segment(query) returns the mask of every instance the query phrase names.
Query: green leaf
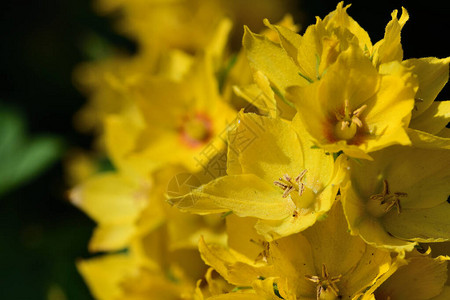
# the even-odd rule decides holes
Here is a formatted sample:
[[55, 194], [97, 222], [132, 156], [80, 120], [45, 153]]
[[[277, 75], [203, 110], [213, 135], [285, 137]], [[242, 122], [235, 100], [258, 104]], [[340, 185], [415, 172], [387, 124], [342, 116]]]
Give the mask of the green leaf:
[[2, 163], [0, 170], [0, 196], [17, 187], [36, 176], [58, 158], [62, 152], [62, 143], [58, 138], [50, 136], [42, 136], [31, 139], [27, 139], [24, 130], [25, 126], [25, 122], [18, 112], [4, 107], [0, 106], [0, 159]]

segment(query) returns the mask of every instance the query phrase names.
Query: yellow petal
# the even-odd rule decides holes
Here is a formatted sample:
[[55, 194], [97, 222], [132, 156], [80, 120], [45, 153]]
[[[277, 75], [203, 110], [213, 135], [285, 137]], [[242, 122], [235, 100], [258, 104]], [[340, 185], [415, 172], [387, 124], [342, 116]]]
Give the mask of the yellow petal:
[[276, 105], [275, 96], [272, 90], [270, 90], [271, 95], [266, 95], [260, 88], [257, 84], [253, 84], [248, 86], [238, 87], [234, 87], [234, 90], [237, 95], [245, 99], [250, 103], [258, 108], [262, 113], [266, 114], [271, 117], [277, 117], [277, 109]]
[[213, 37], [207, 46], [206, 49], [207, 54], [211, 56], [212, 63], [214, 68], [217, 69], [219, 64], [223, 59], [223, 53], [226, 48], [226, 45], [228, 41], [228, 36], [233, 26], [231, 20], [225, 18], [220, 21], [218, 26], [216, 27], [216, 31], [213, 36]]
[[114, 255], [108, 255], [92, 259], [79, 261], [76, 266], [86, 281], [95, 298], [103, 300], [111, 300], [119, 298], [123, 293], [120, 284], [126, 274], [134, 268], [132, 261], [127, 255], [121, 254]]
[[128, 246], [130, 240], [135, 233], [137, 228], [134, 224], [121, 224], [115, 225], [104, 224], [97, 226], [94, 231], [91, 239], [89, 243], [89, 250], [92, 252], [105, 251], [122, 249]]
[[442, 292], [437, 296], [432, 298], [431, 300], [446, 300], [450, 298], [450, 286], [446, 285], [448, 286], [444, 286]]
[[[389, 233], [398, 238], [422, 242], [435, 242], [450, 241], [450, 222], [448, 217], [450, 213], [450, 204], [445, 201], [445, 202], [434, 207], [423, 209], [413, 209], [409, 210], [405, 209], [399, 215], [391, 214], [387, 214], [383, 219], [383, 223], [385, 228]], [[449, 191], [447, 191], [448, 196]]]
[[110, 157], [115, 167], [128, 176], [140, 179], [148, 177], [151, 170], [155, 169], [159, 163], [145, 160], [140, 156], [132, 153], [136, 146], [136, 142], [142, 130], [143, 126], [121, 116], [110, 116], [105, 119], [105, 141], [109, 157]]
[[295, 294], [304, 296], [315, 295], [316, 291], [314, 284], [311, 283], [305, 279], [305, 275], [310, 275], [315, 273], [313, 255], [313, 249], [307, 239], [300, 233], [278, 240], [269, 248], [270, 252], [269, 258], [275, 269], [275, 274], [284, 278], [286, 278], [289, 283], [289, 289]]
[[225, 245], [227, 238], [225, 232], [224, 219], [219, 215], [200, 216], [191, 214], [183, 213], [174, 208], [166, 208], [169, 212], [167, 226], [170, 241], [169, 248], [171, 251], [179, 249], [197, 249], [200, 237], [202, 236], [207, 240], [212, 243]]
[[417, 76], [419, 83], [419, 88], [416, 95], [416, 98], [421, 99], [415, 103], [417, 110], [413, 110], [413, 118], [420, 115], [429, 108], [429, 107], [433, 102], [448, 80], [449, 74], [449, 69], [450, 57], [444, 59], [440, 59], [433, 57], [425, 57], [427, 58], [409, 59], [402, 62], [404, 66], [411, 68], [412, 72]]
[[230, 249], [225, 249], [224, 247], [215, 245], [207, 245], [202, 238], [199, 243], [199, 250], [203, 259], [207, 265], [212, 267], [223, 277], [230, 283], [239, 286], [250, 286], [253, 280], [256, 280], [259, 276], [268, 277], [272, 273], [272, 268], [263, 263], [256, 264], [254, 261]]
[[73, 204], [81, 209], [92, 218], [99, 223], [104, 224], [128, 224], [133, 222], [138, 217], [141, 210], [146, 206], [147, 202], [146, 193], [146, 188], [141, 186], [118, 173], [102, 173], [84, 182], [70, 191], [70, 198]]
[[[327, 33], [325, 28], [325, 24], [318, 18], [316, 18], [316, 24], [314, 25], [308, 26], [305, 32], [301, 38], [301, 45], [297, 48], [298, 53], [296, 59], [298, 63], [298, 70], [300, 74], [298, 74], [304, 78], [307, 78], [307, 82], [315, 81], [322, 73], [324, 68], [322, 67], [318, 70], [317, 66], [317, 59], [321, 58], [322, 54], [323, 48], [322, 42]], [[322, 65], [322, 61], [327, 62], [328, 61], [320, 59]], [[325, 67], [329, 66], [327, 63]], [[318, 71], [320, 71], [319, 75]]]
[[442, 129], [446, 127], [450, 120], [450, 101], [435, 101], [421, 114], [417, 116], [412, 120], [410, 124], [410, 128], [418, 130], [432, 134], [438, 134]]
[[268, 19], [264, 19], [264, 24], [277, 32], [281, 45], [288, 55], [298, 64], [297, 59], [298, 54], [298, 50], [302, 44], [301, 36], [295, 32], [284, 26], [276, 25], [271, 24]]
[[417, 83], [410, 72], [403, 67], [397, 62], [391, 62], [391, 63], [380, 66], [380, 72], [385, 74], [381, 80], [379, 91], [372, 99], [367, 102], [368, 106], [368, 112], [365, 120], [369, 127], [369, 132], [374, 135], [374, 138], [369, 138], [366, 146], [367, 151], [374, 151], [395, 144], [408, 145], [411, 143], [405, 130], [409, 123], [414, 102], [415, 89], [417, 89]]
[[366, 49], [371, 53], [372, 48], [372, 44], [369, 36], [367, 32], [353, 19], [347, 14], [347, 10], [350, 6], [350, 4], [344, 7], [343, 1], [338, 3], [336, 10], [332, 12], [325, 17], [323, 21], [327, 28], [342, 27], [348, 30], [358, 38], [360, 49]]
[[248, 293], [244, 293], [234, 292], [236, 293], [231, 293], [213, 296], [208, 298], [208, 299], [213, 300], [232, 300], [236, 299], [237, 300], [265, 300], [267, 299], [259, 295]]
[[209, 268], [207, 272], [206, 271], [205, 279], [208, 286], [208, 292], [212, 295], [217, 295], [231, 291], [233, 289], [233, 285], [230, 284], [212, 268]]
[[255, 243], [254, 241], [263, 240], [263, 237], [257, 233], [254, 227], [257, 220], [256, 218], [243, 218], [232, 214], [226, 217], [226, 221], [228, 240], [228, 246], [233, 249], [237, 251], [251, 259], [256, 259], [261, 252], [261, 246]]
[[[272, 119], [263, 117], [253, 114], [244, 114], [240, 113], [237, 127], [229, 133], [229, 151], [235, 151], [238, 155], [238, 161], [232, 161], [240, 165], [243, 173], [251, 173], [256, 175], [272, 185], [274, 181], [285, 174], [295, 177], [304, 169], [303, 161], [304, 161], [303, 153], [312, 149], [307, 149], [288, 122], [280, 119]], [[227, 163], [230, 167], [231, 162]]]
[[403, 52], [400, 40], [401, 38], [400, 34], [403, 27], [406, 22], [409, 18], [409, 15], [405, 8], [402, 7], [402, 13], [400, 19], [397, 19], [397, 10], [394, 10], [391, 15], [392, 19], [386, 27], [385, 32], [384, 38], [374, 45], [374, 55], [373, 60], [376, 66], [385, 63], [393, 61], [401, 61], [403, 57]]
[[243, 45], [246, 51], [248, 60], [251, 67], [262, 72], [279, 91], [283, 94], [286, 87], [294, 85], [304, 85], [309, 83], [307, 80], [298, 75], [298, 68], [285, 51], [277, 44], [269, 40], [264, 36], [252, 33], [246, 26], [243, 41]]
[[[437, 148], [444, 149], [450, 149], [450, 137], [444, 137], [433, 135], [429, 133], [413, 129], [407, 129], [408, 135], [412, 143], [415, 147], [435, 149]], [[450, 131], [447, 132], [450, 133]]]
[[253, 289], [255, 290], [258, 295], [264, 299], [271, 299], [275, 300], [280, 299], [292, 299], [287, 297], [285, 290], [280, 288], [278, 284], [280, 280], [279, 279], [274, 277], [269, 277], [271, 278], [267, 278], [260, 280], [255, 280], [252, 285]]
[[439, 257], [435, 259], [423, 256], [419, 256], [410, 258], [408, 264], [400, 268], [390, 277], [374, 292], [377, 299], [430, 299], [441, 294], [446, 280], [447, 275], [446, 273], [448, 257]]
[[232, 211], [237, 215], [243, 217], [248, 216], [271, 220], [282, 219], [288, 216], [294, 211], [295, 207], [294, 203], [288, 198], [282, 198], [280, 193], [275, 186], [268, 183], [253, 174], [243, 174], [222, 177], [212, 181], [208, 184], [204, 185], [185, 196], [171, 198], [170, 203], [183, 211], [203, 214], [208, 213], [216, 213]]

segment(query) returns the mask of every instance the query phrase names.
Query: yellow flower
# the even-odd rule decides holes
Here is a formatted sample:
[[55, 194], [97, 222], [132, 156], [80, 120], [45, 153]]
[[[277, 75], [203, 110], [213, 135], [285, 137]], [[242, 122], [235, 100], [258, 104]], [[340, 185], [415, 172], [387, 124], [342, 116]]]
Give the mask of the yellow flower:
[[72, 190], [72, 201], [99, 223], [90, 242], [90, 251], [105, 251], [127, 249], [125, 254], [112, 254], [80, 262], [78, 267], [96, 297], [100, 299], [160, 299], [164, 297], [170, 299], [189, 298], [193, 295], [196, 281], [201, 278], [206, 271], [206, 266], [201, 262], [197, 248], [199, 238], [203, 236], [218, 244], [225, 244], [224, 219], [219, 216], [203, 216], [184, 214], [166, 204], [164, 196], [174, 175], [188, 174], [186, 169], [167, 166], [162, 169], [153, 171], [148, 189], [143, 191], [131, 181], [119, 173], [98, 174]]
[[[391, 259], [389, 252], [375, 248], [366, 244], [363, 240], [348, 233], [346, 220], [339, 202], [337, 201], [325, 220], [317, 222], [311, 227], [302, 232], [270, 242], [259, 242], [259, 254], [251, 258], [231, 248], [227, 249], [216, 245], [209, 245], [201, 241], [199, 248], [205, 262], [214, 268], [230, 283], [235, 285], [254, 289], [258, 295], [264, 296], [268, 299], [276, 299], [281, 296], [285, 299], [328, 299], [347, 298], [356, 299], [364, 294], [381, 276], [394, 272], [398, 266], [402, 264], [401, 258]], [[240, 227], [228, 232], [231, 238], [234, 234], [240, 236], [240, 230], [248, 230], [242, 222]], [[254, 240], [248, 240], [243, 243], [258, 243]], [[252, 225], [250, 220], [247, 225]]]
[[[140, 131], [141, 125], [137, 114], [136, 117], [123, 117], [111, 116], [106, 120], [104, 140], [109, 157], [116, 170], [96, 174], [86, 178], [70, 191], [69, 196], [73, 204], [82, 210], [98, 223], [89, 245], [90, 252], [122, 249], [128, 245], [132, 237], [136, 235], [139, 228], [135, 225], [146, 206], [151, 203], [149, 194], [152, 189], [153, 181], [150, 175], [155, 166], [154, 164], [143, 162], [141, 157], [130, 155], [135, 146], [135, 140]], [[164, 217], [162, 205], [162, 200], [157, 200], [152, 206], [153, 216], [152, 220], [156, 225]]]
[[90, 251], [104, 251], [114, 249], [120, 249], [126, 246], [130, 239], [135, 233], [135, 224], [141, 211], [147, 206], [148, 202], [147, 195], [149, 186], [139, 184], [131, 180], [119, 173], [107, 172], [90, 178], [74, 188], [70, 193], [70, 197], [73, 204], [81, 209], [99, 224], [95, 230], [89, 246]]
[[[256, 35], [247, 29], [244, 35], [243, 43], [247, 53], [251, 66], [268, 77], [271, 83], [283, 94], [286, 87], [293, 85], [303, 86], [318, 80], [326, 73], [327, 68], [333, 64], [339, 56], [341, 52], [346, 50], [350, 45], [354, 45], [369, 58], [373, 53], [372, 44], [368, 33], [354, 20], [346, 13], [349, 6], [344, 7], [341, 1], [337, 6], [336, 10], [330, 13], [322, 20], [316, 16], [316, 24], [309, 26], [302, 36], [297, 34], [290, 28], [281, 25], [273, 25], [266, 19], [265, 24], [279, 34], [280, 45], [272, 43], [261, 35]], [[392, 24], [396, 18], [397, 11], [393, 11], [393, 20], [388, 25], [385, 39], [379, 42], [375, 47], [383, 49], [392, 47], [400, 45], [398, 36], [398, 44], [394, 43], [397, 39], [392, 38], [397, 32], [393, 33]], [[388, 59], [384, 53], [390, 51], [384, 50], [382, 54], [376, 55], [383, 57], [382, 63], [390, 62], [395, 59]], [[400, 21], [403, 25], [407, 14], [405, 10]], [[386, 43], [384, 48], [380, 44]]]
[[380, 247], [384, 247], [395, 251], [412, 250], [416, 242], [437, 242], [450, 240], [450, 224], [448, 216], [450, 212], [450, 206], [447, 202], [447, 198], [450, 192], [450, 162], [448, 158], [449, 150], [436, 150], [397, 146], [392, 147], [373, 153], [374, 162], [365, 161], [358, 163], [350, 160], [350, 177], [341, 188], [342, 199], [345, 213], [349, 222], [349, 226], [353, 234], [359, 234], [367, 243]]
[[[285, 98], [286, 89], [290, 86], [305, 86], [318, 81], [328, 72], [328, 68], [334, 64], [342, 53], [352, 46], [369, 60], [378, 69], [381, 65], [395, 61], [400, 62], [403, 54], [400, 42], [400, 31], [409, 16], [404, 8], [401, 17], [398, 21], [396, 9], [392, 14], [392, 21], [387, 25], [384, 39], [373, 46], [367, 32], [347, 14], [347, 10], [350, 5], [344, 7], [341, 1], [337, 6], [336, 10], [327, 15], [323, 20], [317, 17], [316, 24], [309, 26], [303, 35], [299, 35], [290, 28], [283, 26], [284, 24], [273, 25], [266, 19], [265, 24], [279, 35], [279, 43], [273, 43], [262, 35], [255, 34], [246, 28], [243, 40], [243, 44], [246, 51], [250, 65], [254, 70], [254, 76], [255, 82], [264, 93], [256, 93], [251, 89], [248, 94], [261, 98], [276, 99], [275, 107], [281, 110], [276, 114], [291, 120], [293, 115], [291, 100]], [[270, 108], [275, 105], [268, 101], [264, 101], [272, 105], [266, 105]]]
[[86, 260], [82, 260], [77, 263], [77, 267], [87, 284], [92, 294], [96, 299], [105, 300], [119, 299], [122, 294], [120, 284], [128, 273], [132, 271], [134, 263], [131, 258], [124, 254], [117, 254], [113, 255], [108, 255], [101, 257], [94, 258]]
[[102, 134], [103, 119], [110, 114], [127, 114], [136, 109], [135, 104], [131, 95], [133, 89], [143, 83], [148, 77], [155, 76], [176, 80], [182, 79], [192, 64], [192, 57], [180, 51], [174, 50], [166, 53], [141, 52], [132, 57], [116, 55], [102, 61], [98, 61], [91, 63], [84, 63], [77, 67], [74, 73], [75, 82], [79, 90], [89, 97], [89, 102], [75, 115], [75, 124], [78, 129], [84, 132], [89, 131], [94, 131]]
[[344, 8], [341, 1], [335, 11], [331, 12], [323, 21], [317, 17], [316, 24], [309, 26], [303, 36], [298, 35], [292, 30], [281, 25], [272, 25], [265, 19], [265, 24], [277, 32], [279, 36], [280, 44], [274, 43], [263, 36], [255, 34], [247, 29], [244, 35], [243, 42], [251, 66], [265, 75], [274, 87], [283, 95], [287, 86], [303, 86], [320, 79], [328, 67], [334, 63], [342, 51], [346, 50], [351, 43], [355, 44], [362, 49], [372, 46], [368, 35], [346, 12], [348, 6]]
[[367, 57], [356, 48], [352, 46], [342, 52], [335, 63], [329, 67], [327, 73], [318, 81], [304, 87], [292, 87], [288, 89], [287, 99], [295, 103], [298, 113], [293, 124], [304, 124], [317, 146], [331, 152], [343, 151], [347, 155], [357, 158], [371, 159], [368, 153], [394, 144], [409, 145], [410, 141], [406, 132], [414, 102], [416, 83], [411, 73], [398, 62], [393, 62], [380, 66], [379, 73]]
[[136, 142], [136, 151], [146, 159], [160, 164], [173, 163], [179, 163], [194, 171], [201, 169], [204, 165], [205, 155], [217, 154], [224, 148], [228, 125], [234, 120], [236, 113], [220, 96], [210, 61], [203, 57], [197, 61], [188, 75], [180, 82], [176, 82], [155, 78], [149, 80], [134, 91], [133, 95], [138, 103], [141, 113], [145, 121], [145, 127]]
[[248, 0], [244, 2], [237, 0], [158, 0], [126, 0], [96, 0], [96, 7], [102, 14], [120, 11], [122, 18], [118, 25], [118, 29], [137, 40], [146, 51], [150, 51], [154, 48], [160, 48], [164, 49], [177, 48], [192, 53], [196, 53], [203, 50], [209, 39], [214, 33], [214, 29], [217, 25], [217, 21], [226, 16], [232, 18], [238, 29], [234, 33], [232, 40], [234, 46], [239, 46], [242, 34], [241, 29], [244, 24], [257, 26], [261, 27], [260, 20], [264, 17], [272, 17], [278, 20], [288, 9], [293, 12], [295, 4], [293, 0], [280, 0], [275, 2], [271, 0]]
[[[111, 116], [106, 119], [105, 126], [105, 142], [109, 156], [117, 170], [94, 175], [83, 181], [69, 192], [72, 203], [84, 211], [98, 223], [89, 247], [91, 251], [117, 250], [128, 246], [133, 239], [153, 230], [162, 223], [167, 222], [171, 238], [172, 247], [177, 248], [196, 247], [199, 236], [203, 235], [211, 238], [216, 237], [216, 242], [223, 238], [223, 225], [219, 217], [204, 217], [180, 213], [165, 202], [165, 195], [170, 184], [178, 175], [189, 174], [189, 170], [180, 166], [172, 166], [166, 165], [160, 169], [160, 163], [149, 161], [139, 154], [133, 153], [135, 142], [142, 128], [142, 124], [136, 124], [136, 118], [131, 119], [117, 116]], [[211, 180], [211, 174], [196, 174], [196, 186]], [[172, 184], [171, 192], [175, 192], [181, 187]]]
[[108, 254], [78, 262], [77, 267], [88, 285], [95, 298], [103, 300], [132, 299], [188, 299], [193, 299], [197, 279], [202, 277], [207, 268], [202, 262], [197, 250], [187, 250], [169, 251], [164, 241], [165, 236], [163, 227], [144, 238], [141, 243], [146, 243], [145, 250], [139, 245], [133, 245], [126, 253]]
[[340, 159], [334, 163], [332, 156], [325, 154], [321, 149], [312, 149], [312, 145], [307, 139], [307, 135], [303, 132], [297, 135], [290, 123], [281, 119], [272, 119], [251, 114], [245, 114], [241, 113], [236, 127], [229, 135], [227, 176], [220, 177], [194, 190], [187, 195], [171, 198], [170, 202], [183, 211], [203, 214], [208, 213], [218, 213], [231, 211], [235, 214], [242, 217], [249, 216], [258, 218], [257, 229], [267, 240], [271, 240], [300, 231], [312, 225], [318, 218], [329, 210], [337, 192], [338, 186], [342, 179], [343, 173]]

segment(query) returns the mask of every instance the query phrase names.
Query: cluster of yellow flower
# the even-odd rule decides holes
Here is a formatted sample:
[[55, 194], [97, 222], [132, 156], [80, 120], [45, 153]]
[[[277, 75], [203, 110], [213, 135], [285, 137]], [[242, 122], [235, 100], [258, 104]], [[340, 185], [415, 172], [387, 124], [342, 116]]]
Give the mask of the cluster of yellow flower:
[[77, 263], [95, 298], [102, 299], [445, 299], [450, 299], [450, 287], [447, 281], [447, 256], [450, 237], [450, 205], [447, 198], [450, 193], [450, 131], [446, 126], [450, 117], [450, 101], [434, 101], [448, 79], [450, 59], [426, 58], [404, 60], [400, 39], [401, 29], [410, 16], [404, 8], [399, 19], [393, 11], [383, 39], [373, 45], [367, 33], [347, 13], [347, 8], [340, 2], [335, 10], [299, 35], [291, 17], [287, 16], [275, 25], [264, 19], [267, 28], [257, 35], [245, 27], [242, 50], [233, 56], [229, 50], [230, 18], [220, 18], [225, 1], [121, 1], [103, 0], [98, 2], [103, 9], [124, 8], [124, 30], [142, 41], [142, 51], [132, 58], [118, 57], [81, 68], [78, 73], [92, 99], [79, 116], [83, 126], [98, 129], [99, 140], [116, 169], [87, 176], [70, 191], [70, 200], [98, 223], [89, 246], [91, 251], [104, 254]]

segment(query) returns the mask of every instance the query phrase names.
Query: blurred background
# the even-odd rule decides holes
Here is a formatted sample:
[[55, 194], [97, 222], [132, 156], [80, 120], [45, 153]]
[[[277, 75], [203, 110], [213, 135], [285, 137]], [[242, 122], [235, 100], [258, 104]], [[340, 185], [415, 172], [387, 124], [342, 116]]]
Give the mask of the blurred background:
[[[88, 257], [87, 244], [95, 223], [69, 203], [66, 196], [68, 187], [64, 177], [64, 159], [68, 150], [75, 148], [91, 149], [93, 137], [76, 131], [72, 122], [75, 112], [80, 109], [86, 100], [76, 89], [72, 82], [72, 71], [81, 62], [92, 60], [104, 54], [99, 40], [132, 54], [139, 48], [133, 40], [115, 33], [113, 25], [120, 15], [99, 16], [94, 12], [92, 0], [49, 0], [45, 1], [17, 0], [5, 0], [1, 8], [0, 86], [0, 299], [46, 299], [53, 300], [76, 299], [93, 299], [75, 268], [75, 261], [80, 258]], [[405, 58], [433, 56], [441, 57], [450, 56], [449, 29], [450, 4], [440, 1], [354, 1], [348, 13], [368, 32], [374, 42], [382, 38], [392, 10], [404, 6], [409, 10], [410, 18], [403, 30], [402, 36]], [[302, 12], [294, 15], [295, 20], [304, 28], [315, 21], [315, 15], [323, 17], [335, 8], [338, 1], [304, 0], [297, 3], [295, 8]], [[448, 85], [437, 99], [449, 99]]]

